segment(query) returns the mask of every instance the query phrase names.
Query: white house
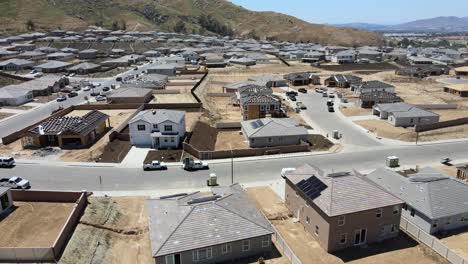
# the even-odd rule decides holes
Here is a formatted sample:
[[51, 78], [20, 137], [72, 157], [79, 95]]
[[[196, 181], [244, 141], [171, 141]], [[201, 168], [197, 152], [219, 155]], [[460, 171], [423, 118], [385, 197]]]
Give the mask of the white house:
[[4, 212], [6, 211], [13, 206], [13, 201], [10, 188], [8, 187], [0, 187], [0, 215]]
[[146, 110], [141, 112], [129, 121], [130, 140], [132, 145], [146, 147], [150, 147], [158, 149], [173, 149], [178, 148], [186, 132], [185, 113], [184, 111], [167, 110], [161, 110]]
[[337, 53], [332, 56], [332, 62], [342, 64], [350, 63], [354, 63], [356, 58], [356, 52], [353, 50], [344, 50], [346, 51], [341, 51]]
[[0, 89], [0, 106], [4, 106], [8, 105], [12, 106], [16, 106], [24, 104], [33, 100], [33, 92], [30, 90], [18, 88], [16, 89], [12, 87], [6, 87]]

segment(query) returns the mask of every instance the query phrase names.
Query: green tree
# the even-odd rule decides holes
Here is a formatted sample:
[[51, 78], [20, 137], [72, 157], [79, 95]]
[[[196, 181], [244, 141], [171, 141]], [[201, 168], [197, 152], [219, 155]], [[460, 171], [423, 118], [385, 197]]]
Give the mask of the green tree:
[[34, 31], [36, 27], [34, 21], [30, 19], [28, 19], [25, 24], [26, 24], [26, 29], [29, 31]]

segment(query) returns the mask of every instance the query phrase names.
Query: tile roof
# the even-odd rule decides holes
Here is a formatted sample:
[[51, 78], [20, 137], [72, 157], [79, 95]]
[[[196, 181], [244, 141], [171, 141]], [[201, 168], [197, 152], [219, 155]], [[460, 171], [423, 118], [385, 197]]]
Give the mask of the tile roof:
[[428, 167], [421, 169], [418, 173], [410, 175], [406, 177], [396, 172], [382, 168], [371, 173], [366, 177], [371, 180], [396, 196], [403, 200], [408, 204], [431, 219], [435, 219], [468, 213], [468, 185], [432, 168]]
[[269, 222], [258, 210], [239, 185], [235, 184], [229, 187], [218, 187], [212, 189], [213, 195], [211, 201], [201, 202], [189, 204], [194, 199], [206, 197], [199, 193], [195, 193], [177, 198], [147, 200], [146, 204], [149, 218], [150, 237], [153, 257], [156, 257], [201, 248], [262, 236], [274, 234], [273, 230]]
[[314, 176], [327, 186], [320, 194], [311, 200], [316, 205], [327, 215], [331, 217], [390, 206], [401, 204], [404, 202], [390, 193], [382, 189], [375, 184], [364, 178], [356, 172], [325, 172], [316, 167], [306, 164], [287, 174], [286, 177], [288, 181], [295, 185]]

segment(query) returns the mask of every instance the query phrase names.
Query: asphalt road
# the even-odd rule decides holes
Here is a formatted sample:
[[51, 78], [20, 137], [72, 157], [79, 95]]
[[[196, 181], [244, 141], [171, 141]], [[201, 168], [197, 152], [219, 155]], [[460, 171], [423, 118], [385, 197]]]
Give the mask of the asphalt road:
[[349, 146], [355, 146], [360, 148], [367, 147], [374, 147], [383, 146], [383, 144], [376, 139], [368, 135], [347, 120], [339, 117], [336, 112], [329, 112], [326, 103], [328, 99], [327, 97], [322, 97], [323, 94], [317, 93], [313, 90], [308, 90], [310, 91], [306, 94], [299, 93], [297, 100], [303, 102], [308, 109], [302, 112], [323, 131], [331, 136], [333, 130], [338, 130], [343, 136], [340, 142]]
[[[20, 176], [29, 179], [34, 189], [63, 190], [114, 191], [133, 191], [179, 189], [186, 188], [190, 189], [204, 187], [209, 174], [213, 172], [217, 174], [220, 184], [231, 184], [231, 162], [225, 163], [211, 164], [209, 171], [187, 172], [178, 167], [171, 167], [166, 171], [145, 172], [138, 168], [106, 167], [89, 167], [57, 165], [20, 164], [12, 169], [0, 169], [0, 177]], [[234, 181], [244, 184], [271, 181], [279, 178], [281, 169], [285, 167], [296, 167], [306, 163], [337, 171], [348, 171], [352, 169], [367, 171], [384, 166], [386, 157], [393, 155], [400, 157], [402, 166], [438, 164], [441, 158], [449, 157], [455, 160], [466, 160], [468, 156], [468, 142], [452, 143], [403, 147], [387, 147], [375, 148], [371, 150], [348, 153], [329, 154], [325, 155], [249, 161], [234, 161]]]
[[[25, 127], [33, 124], [51, 115], [52, 111], [53, 111], [60, 107], [66, 108], [75, 105], [81, 104], [85, 102], [85, 95], [89, 98], [92, 91], [80, 91], [76, 97], [71, 98], [67, 98], [67, 100], [62, 102], [52, 101], [27, 112], [19, 114], [8, 119], [0, 122], [0, 138], [20, 130]], [[131, 74], [140, 74], [152, 64], [148, 63], [137, 67], [139, 70], [132, 70], [116, 75], [116, 76], [100, 82], [101, 86], [95, 88], [94, 92], [101, 92], [103, 87], [109, 87], [113, 84], [117, 84], [116, 78], [120, 76], [120, 77], [124, 78]], [[86, 78], [93, 82], [98, 82], [93, 80], [92, 78]]]

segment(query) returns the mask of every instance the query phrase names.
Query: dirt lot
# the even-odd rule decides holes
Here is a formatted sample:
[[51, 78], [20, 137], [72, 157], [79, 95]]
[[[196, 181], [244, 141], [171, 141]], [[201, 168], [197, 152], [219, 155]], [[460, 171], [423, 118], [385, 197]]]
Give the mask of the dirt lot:
[[3, 76], [0, 76], [0, 87], [6, 86], [9, 85], [18, 84], [22, 82], [23, 81], [21, 81], [14, 79]]
[[146, 211], [144, 202], [148, 197], [119, 197], [117, 198], [93, 198], [89, 199], [90, 203], [87, 208], [68, 245], [61, 259], [61, 263], [68, 264], [111, 263], [133, 263], [150, 264], [154, 263], [151, 252]]
[[35, 202], [14, 202], [16, 209], [0, 221], [0, 247], [48, 247], [52, 246], [59, 234], [70, 214], [75, 204], [73, 203], [57, 203]]
[[180, 162], [183, 152], [183, 150], [159, 150], [155, 151], [149, 151], [144, 161], [145, 164], [150, 162], [156, 160], [163, 162]]
[[452, 232], [448, 232], [446, 235], [445, 233], [443, 238], [439, 237], [443, 243], [453, 250], [458, 254], [466, 259], [468, 259], [468, 228], [463, 228], [465, 229], [456, 230]]
[[40, 96], [34, 97], [34, 102], [41, 103], [46, 103], [51, 101], [56, 100], [56, 99], [58, 96], [58, 94], [52, 94], [48, 96]]
[[116, 139], [107, 144], [104, 149], [101, 155], [97, 158], [96, 162], [111, 163], [119, 163], [123, 160], [130, 150], [132, 146], [130, 142], [131, 141], [124, 141]]
[[375, 245], [369, 245], [365, 248], [353, 248], [339, 252], [335, 254], [330, 254], [323, 250], [318, 243], [303, 227], [300, 223], [294, 223], [293, 219], [287, 216], [289, 213], [283, 202], [269, 187], [261, 187], [247, 189], [248, 196], [254, 200], [258, 208], [260, 208], [269, 219], [295, 253], [303, 263], [331, 264], [346, 263], [362, 264], [387, 263], [394, 264], [409, 263], [416, 264], [439, 263], [446, 263], [437, 254], [418, 244], [408, 237], [402, 234], [397, 238]]
[[352, 106], [342, 107], [344, 106], [340, 107], [340, 110], [342, 114], [348, 117], [355, 116], [361, 116], [370, 115], [372, 114], [372, 110], [370, 109], [365, 109], [358, 107]]
[[7, 118], [8, 117], [15, 115], [11, 113], [0, 113], [0, 120], [3, 119]]
[[197, 102], [193, 96], [189, 93], [182, 93], [180, 94], [154, 94], [154, 96], [156, 100], [152, 100], [156, 103], [195, 103]]
[[244, 136], [242, 135], [240, 130], [231, 131], [221, 130], [218, 133], [215, 148], [216, 151], [221, 150], [242, 149], [248, 149], [249, 147], [247, 142]]
[[22, 105], [18, 106], [3, 106], [0, 108], [4, 109], [8, 109], [23, 110], [29, 110], [34, 108], [36, 107], [31, 106]]

